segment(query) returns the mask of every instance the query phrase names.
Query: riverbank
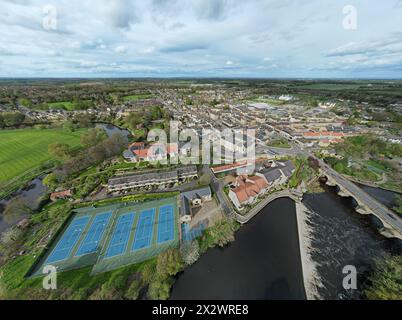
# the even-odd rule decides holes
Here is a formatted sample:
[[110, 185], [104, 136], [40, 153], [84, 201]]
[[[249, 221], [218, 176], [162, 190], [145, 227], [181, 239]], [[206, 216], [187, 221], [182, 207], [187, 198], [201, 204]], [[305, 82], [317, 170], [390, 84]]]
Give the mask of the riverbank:
[[322, 283], [318, 274], [317, 269], [317, 265], [313, 260], [311, 255], [312, 251], [312, 231], [308, 223], [310, 218], [308, 217], [309, 211], [304, 204], [299, 202], [295, 202], [296, 210], [296, 215], [298, 232], [300, 251], [304, 285], [307, 299], [310, 300], [320, 300], [321, 298], [318, 291], [318, 287], [322, 287]]
[[259, 300], [266, 299], [271, 300], [282, 299], [303, 300], [307, 298], [304, 288], [297, 229], [296, 212], [294, 202], [288, 198], [280, 198], [268, 204], [261, 212], [237, 231], [235, 236], [236, 240], [225, 247], [209, 249], [196, 263], [187, 268], [178, 276], [171, 293], [171, 300], [194, 299], [215, 299], [219, 300], [230, 299], [255, 299]]

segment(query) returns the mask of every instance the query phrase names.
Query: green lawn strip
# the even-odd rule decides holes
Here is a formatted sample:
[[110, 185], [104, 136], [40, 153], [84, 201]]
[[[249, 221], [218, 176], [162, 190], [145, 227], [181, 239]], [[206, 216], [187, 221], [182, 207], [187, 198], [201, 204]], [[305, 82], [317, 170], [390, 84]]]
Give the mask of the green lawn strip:
[[59, 142], [68, 144], [73, 147], [80, 145], [80, 136], [82, 131], [72, 133], [59, 129], [20, 129], [18, 130], [8, 130], [0, 131], [0, 181], [9, 180], [20, 175], [34, 167], [36, 167], [53, 158], [48, 154], [48, 146], [52, 143]]

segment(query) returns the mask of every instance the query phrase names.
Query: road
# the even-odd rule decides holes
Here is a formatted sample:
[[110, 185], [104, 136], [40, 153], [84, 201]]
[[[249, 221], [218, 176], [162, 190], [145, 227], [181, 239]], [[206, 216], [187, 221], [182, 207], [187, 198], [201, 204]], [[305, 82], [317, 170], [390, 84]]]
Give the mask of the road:
[[393, 212], [375, 199], [355, 184], [333, 169], [322, 160], [317, 158], [309, 151], [301, 147], [297, 140], [291, 141], [292, 149], [283, 149], [279, 151], [275, 148], [266, 148], [270, 152], [274, 152], [280, 155], [302, 155], [306, 157], [310, 156], [318, 160], [322, 170], [324, 170], [326, 174], [332, 178], [341, 186], [349, 191], [355, 199], [367, 206], [375, 215], [386, 223], [402, 236], [402, 220]]
[[222, 179], [218, 179], [212, 172], [209, 166], [210, 165], [203, 165], [203, 170], [202, 168], [203, 173], [209, 175], [211, 183], [212, 189], [216, 195], [220, 205], [222, 209], [226, 216], [231, 217], [233, 216], [234, 212], [232, 206], [229, 202], [229, 200], [224, 192], [224, 183]]
[[320, 159], [316, 159], [320, 162], [321, 169], [328, 175], [332, 178], [340, 185], [346, 189], [359, 201], [363, 203], [374, 212], [377, 216], [388, 224], [398, 232], [402, 235], [402, 220], [398, 217], [389, 209], [380, 203], [360, 188], [337, 172]]

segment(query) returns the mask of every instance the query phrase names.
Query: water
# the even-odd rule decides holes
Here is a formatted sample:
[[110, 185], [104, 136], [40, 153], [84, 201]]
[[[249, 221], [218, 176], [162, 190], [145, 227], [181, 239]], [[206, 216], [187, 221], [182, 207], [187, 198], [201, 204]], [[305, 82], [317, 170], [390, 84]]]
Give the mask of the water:
[[199, 261], [180, 274], [172, 289], [171, 299], [305, 299], [303, 280], [298, 239], [297, 223], [294, 202], [289, 199], [278, 199], [270, 204], [251, 221], [236, 233], [236, 240], [227, 247], [210, 249], [200, 257]]
[[[171, 299], [305, 299], [298, 243], [294, 204], [290, 199], [279, 199], [269, 205], [248, 224], [244, 226], [237, 232], [235, 242], [223, 249], [215, 248], [208, 251], [192, 266], [179, 275], [171, 293]], [[364, 290], [367, 286], [367, 280], [373, 266], [374, 259], [389, 254], [402, 253], [401, 241], [394, 239], [388, 239], [380, 235], [376, 229], [377, 219], [373, 216], [362, 216], [354, 210], [355, 202], [350, 198], [343, 198], [337, 195], [334, 188], [325, 187], [326, 191], [322, 193], [304, 195], [303, 203], [312, 210], [310, 217], [310, 225], [312, 240], [311, 256], [323, 285], [318, 291], [322, 299], [364, 299]], [[341, 272], [346, 265], [354, 265], [357, 271], [358, 289], [351, 291], [344, 290], [342, 284], [345, 275]], [[363, 186], [364, 189], [386, 205], [392, 206], [395, 193], [379, 189]]]
[[122, 129], [111, 124], [107, 124], [99, 123], [95, 125], [97, 128], [101, 128], [105, 130], [108, 136], [110, 137], [116, 133], [121, 135], [126, 138], [127, 138], [131, 135], [128, 129]]
[[43, 185], [42, 182], [43, 177], [38, 177], [29, 183], [27, 187], [17, 192], [7, 199], [0, 201], [0, 234], [9, 227], [15, 224], [27, 216], [22, 216], [16, 217], [18, 216], [4, 218], [3, 211], [7, 204], [12, 198], [19, 197], [29, 208], [33, 210], [37, 209], [40, 203], [40, 199], [42, 195], [46, 192], [46, 186]]
[[358, 184], [360, 188], [361, 188], [377, 200], [386, 206], [391, 209], [396, 205], [396, 199], [397, 193], [395, 192], [390, 191], [378, 188], [376, 188], [360, 184]]
[[[315, 194], [305, 194], [303, 201], [313, 212], [310, 217], [312, 233], [312, 259], [318, 265], [317, 270], [322, 280], [324, 287], [318, 291], [323, 299], [360, 299], [364, 297], [363, 292], [367, 282], [367, 276], [372, 270], [374, 259], [392, 253], [401, 252], [401, 242], [397, 240], [390, 240], [380, 235], [376, 228], [378, 224], [377, 219], [373, 216], [364, 216], [357, 213], [354, 209], [355, 202], [350, 198], [342, 198], [337, 195], [334, 188], [326, 187], [326, 192]], [[356, 267], [358, 274], [358, 290], [348, 291], [343, 290], [342, 281], [345, 275], [341, 272], [346, 265], [352, 265]], [[377, 190], [380, 195], [384, 196], [383, 190]], [[387, 195], [392, 198], [392, 194]]]

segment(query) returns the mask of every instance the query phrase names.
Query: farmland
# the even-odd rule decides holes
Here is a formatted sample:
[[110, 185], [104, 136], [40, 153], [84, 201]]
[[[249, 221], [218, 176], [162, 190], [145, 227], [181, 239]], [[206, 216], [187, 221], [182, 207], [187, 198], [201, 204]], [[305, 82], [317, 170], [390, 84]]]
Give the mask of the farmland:
[[20, 130], [8, 130], [0, 131], [0, 186], [8, 181], [29, 171], [38, 167], [45, 162], [52, 159], [48, 152], [48, 145], [55, 142], [66, 143], [73, 147], [78, 146], [79, 144], [81, 131], [74, 132], [70, 132], [60, 129], [24, 129]]

